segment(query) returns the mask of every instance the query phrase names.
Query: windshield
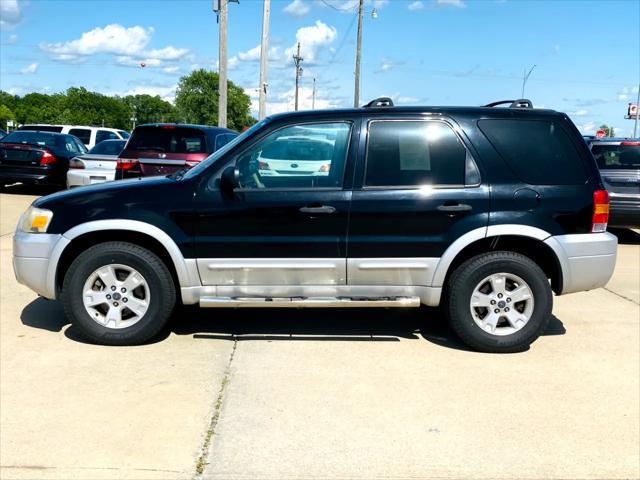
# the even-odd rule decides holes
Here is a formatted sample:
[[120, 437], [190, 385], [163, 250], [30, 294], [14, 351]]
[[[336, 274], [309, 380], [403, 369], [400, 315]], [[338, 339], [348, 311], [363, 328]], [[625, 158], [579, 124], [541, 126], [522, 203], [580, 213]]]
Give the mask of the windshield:
[[266, 119], [255, 124], [250, 128], [238, 136], [192, 168], [186, 172], [182, 178], [194, 178], [207, 169], [227, 152], [243, 141], [265, 125], [269, 121]]
[[106, 140], [99, 143], [95, 146], [88, 152], [91, 154], [112, 155], [116, 156], [120, 154], [126, 144], [126, 140]]
[[634, 145], [626, 145], [623, 143], [616, 145], [602, 145], [594, 144], [591, 149], [595, 159], [600, 169], [633, 169], [640, 168], [640, 144]]
[[135, 130], [128, 143], [127, 149], [141, 151], [147, 150], [171, 153], [206, 153], [207, 147], [206, 148], [205, 134], [202, 130], [186, 127], [178, 127], [170, 125], [163, 126], [139, 127]]
[[6, 143], [22, 143], [40, 145], [40, 146], [55, 147], [57, 143], [58, 134], [54, 134], [45, 132], [22, 130], [15, 131], [2, 138], [0, 141]]

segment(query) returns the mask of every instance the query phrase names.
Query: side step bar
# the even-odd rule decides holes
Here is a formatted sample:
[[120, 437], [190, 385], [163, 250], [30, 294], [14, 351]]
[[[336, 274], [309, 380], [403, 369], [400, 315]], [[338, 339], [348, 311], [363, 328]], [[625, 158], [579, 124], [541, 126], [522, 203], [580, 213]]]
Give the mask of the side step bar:
[[303, 308], [307, 307], [330, 308], [349, 308], [380, 307], [411, 307], [415, 308], [420, 306], [420, 297], [382, 297], [378, 298], [346, 297], [295, 297], [273, 298], [247, 297], [202, 297], [199, 302], [200, 307], [209, 308]]

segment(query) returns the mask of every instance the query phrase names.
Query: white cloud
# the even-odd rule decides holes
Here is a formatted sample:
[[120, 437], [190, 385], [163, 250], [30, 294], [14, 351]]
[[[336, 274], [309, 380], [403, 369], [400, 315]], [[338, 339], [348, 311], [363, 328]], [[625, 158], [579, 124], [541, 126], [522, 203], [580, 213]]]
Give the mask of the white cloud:
[[589, 121], [589, 122], [582, 124], [576, 124], [576, 126], [583, 135], [591, 135], [595, 134], [597, 129], [596, 125], [593, 121]]
[[175, 99], [175, 95], [177, 87], [177, 85], [163, 86], [144, 86], [136, 86], [126, 91], [122, 92], [116, 92], [111, 94], [116, 95], [123, 96], [134, 95], [138, 95], [145, 94], [153, 96], [160, 96], [164, 100], [173, 103]]
[[158, 49], [146, 50], [154, 31], [153, 27], [146, 28], [139, 26], [127, 27], [117, 24], [110, 24], [103, 28], [97, 27], [81, 34], [80, 38], [65, 42], [51, 43], [41, 43], [40, 48], [51, 55], [55, 60], [71, 62], [79, 60], [83, 57], [98, 54], [109, 54], [118, 56], [116, 62], [120, 64], [131, 65], [143, 62], [150, 66], [159, 66], [165, 61], [177, 61], [189, 53], [189, 49], [169, 46]]
[[458, 8], [462, 8], [466, 7], [466, 5], [463, 0], [435, 0], [435, 4], [438, 6], [450, 6]]
[[180, 67], [176, 66], [168, 66], [170, 67], [165, 67], [161, 70], [165, 73], [170, 74], [174, 74], [179, 72], [180, 71]]
[[162, 61], [158, 59], [149, 58], [140, 60], [129, 56], [120, 56], [116, 58], [116, 63], [120, 65], [127, 66], [143, 68], [150, 67], [158, 67], [162, 65]]
[[[590, 113], [586, 110], [583, 109], [572, 112], [570, 112], [569, 115], [573, 117], [581, 117], [586, 116]], [[543, 108], [541, 107], [536, 107], [539, 108]]]
[[286, 6], [283, 10], [286, 13], [299, 18], [305, 16], [310, 10], [310, 6], [306, 1], [302, 0], [294, 0]]
[[32, 63], [19, 71], [21, 72], [19, 73], [26, 75], [31, 74], [35, 74], [37, 71], [39, 64], [37, 63]]
[[424, 8], [424, 4], [421, 0], [417, 0], [415, 1], [414, 1], [407, 6], [408, 10], [413, 11], [421, 10]]
[[321, 50], [331, 44], [337, 36], [337, 32], [336, 28], [328, 25], [317, 19], [314, 25], [300, 28], [296, 34], [296, 44], [285, 50], [285, 58], [289, 58], [296, 53], [297, 46], [297, 42], [300, 42], [301, 51], [301, 55], [304, 59], [304, 64], [309, 65], [316, 63]]
[[260, 44], [255, 47], [247, 51], [243, 52], [239, 52], [237, 55], [240, 61], [259, 61], [261, 52], [261, 45]]
[[[270, 94], [267, 98], [267, 115], [291, 111], [293, 111], [295, 106], [295, 87], [289, 90], [275, 95]], [[338, 100], [330, 98], [326, 94], [322, 89], [316, 89], [315, 109], [323, 109], [336, 108], [342, 106]], [[313, 103], [313, 87], [301, 86], [299, 89], [299, 110], [311, 110]], [[251, 98], [251, 109], [253, 113], [257, 115], [259, 92], [257, 87], [252, 88], [247, 88], [243, 91]]]
[[11, 45], [15, 45], [18, 41], [18, 36], [15, 34], [11, 34], [7, 39], [7, 44]]
[[12, 27], [21, 21], [22, 17], [18, 0], [0, 0], [0, 29], [3, 29]]
[[381, 61], [380, 65], [376, 71], [374, 72], [377, 73], [385, 73], [389, 72], [396, 67], [404, 64], [405, 63], [401, 61], [397, 61], [387, 58], [383, 58]]
[[626, 86], [621, 89], [617, 94], [617, 100], [622, 101], [628, 101], [632, 99], [635, 100], [637, 96], [639, 86]]

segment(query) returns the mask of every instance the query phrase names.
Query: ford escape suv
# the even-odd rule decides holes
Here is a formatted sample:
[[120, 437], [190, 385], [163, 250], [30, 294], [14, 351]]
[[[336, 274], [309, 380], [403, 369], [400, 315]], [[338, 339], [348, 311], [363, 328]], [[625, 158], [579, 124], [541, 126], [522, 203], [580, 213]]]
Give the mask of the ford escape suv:
[[[606, 232], [609, 202], [594, 160], [576, 128], [564, 113], [531, 108], [530, 101], [514, 101], [509, 108], [475, 107], [395, 107], [385, 98], [363, 108], [278, 114], [260, 122], [192, 168], [163, 177], [141, 178], [85, 187], [40, 198], [23, 214], [14, 237], [14, 268], [18, 280], [48, 299], [60, 299], [71, 322], [89, 339], [100, 344], [123, 345], [143, 343], [161, 331], [177, 302], [209, 308], [230, 307], [397, 307], [442, 306], [455, 332], [472, 348], [488, 352], [511, 352], [525, 349], [546, 329], [552, 313], [552, 292], [559, 295], [602, 287], [612, 275], [616, 256], [617, 238]], [[313, 140], [331, 150], [322, 154], [323, 176], [288, 168], [285, 176], [263, 174], [264, 151], [287, 151], [287, 162], [293, 161], [283, 143]]]

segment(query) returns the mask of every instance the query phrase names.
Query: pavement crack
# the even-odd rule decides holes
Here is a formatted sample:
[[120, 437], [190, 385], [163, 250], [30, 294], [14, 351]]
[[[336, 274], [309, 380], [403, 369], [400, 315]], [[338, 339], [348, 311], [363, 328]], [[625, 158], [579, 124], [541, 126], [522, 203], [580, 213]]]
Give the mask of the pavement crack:
[[210, 422], [201, 449], [200, 454], [196, 462], [196, 472], [193, 479], [200, 479], [207, 465], [207, 457], [209, 453], [209, 448], [211, 444], [220, 415], [225, 393], [230, 379], [231, 367], [235, 353], [238, 341], [237, 337], [233, 334], [233, 345], [223, 376], [218, 394], [214, 406]]
[[631, 302], [637, 305], [640, 305], [639, 303], [632, 299], [616, 292], [605, 287], [604, 288], [605, 290], [621, 298]]

